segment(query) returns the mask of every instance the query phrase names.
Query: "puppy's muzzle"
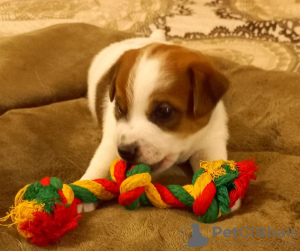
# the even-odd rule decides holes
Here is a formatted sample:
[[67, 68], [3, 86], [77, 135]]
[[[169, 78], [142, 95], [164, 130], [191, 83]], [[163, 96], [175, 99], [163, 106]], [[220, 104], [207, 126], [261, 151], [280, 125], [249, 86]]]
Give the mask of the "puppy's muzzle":
[[138, 148], [136, 144], [132, 144], [128, 145], [120, 145], [118, 148], [118, 152], [121, 158], [125, 161], [130, 163], [134, 163], [137, 156], [137, 152]]

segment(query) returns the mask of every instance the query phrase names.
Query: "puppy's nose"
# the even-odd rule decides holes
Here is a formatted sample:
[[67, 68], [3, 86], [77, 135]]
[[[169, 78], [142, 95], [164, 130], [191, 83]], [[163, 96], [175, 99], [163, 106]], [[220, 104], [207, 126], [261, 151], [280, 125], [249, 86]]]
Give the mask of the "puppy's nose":
[[137, 150], [137, 146], [134, 144], [130, 144], [132, 145], [120, 145], [118, 148], [118, 152], [121, 158], [127, 162], [134, 162], [134, 161], [136, 157]]

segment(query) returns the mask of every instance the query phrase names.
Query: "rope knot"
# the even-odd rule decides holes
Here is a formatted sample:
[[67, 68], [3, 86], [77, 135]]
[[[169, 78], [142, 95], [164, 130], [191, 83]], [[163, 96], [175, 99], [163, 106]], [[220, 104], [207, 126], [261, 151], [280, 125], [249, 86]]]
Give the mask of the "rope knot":
[[200, 168], [204, 169], [210, 176], [212, 181], [213, 181], [217, 178], [226, 174], [226, 170], [223, 167], [223, 165], [227, 165], [229, 166], [231, 170], [235, 171], [236, 170], [234, 161], [230, 161], [219, 160], [210, 162], [206, 161], [201, 161], [200, 164]]

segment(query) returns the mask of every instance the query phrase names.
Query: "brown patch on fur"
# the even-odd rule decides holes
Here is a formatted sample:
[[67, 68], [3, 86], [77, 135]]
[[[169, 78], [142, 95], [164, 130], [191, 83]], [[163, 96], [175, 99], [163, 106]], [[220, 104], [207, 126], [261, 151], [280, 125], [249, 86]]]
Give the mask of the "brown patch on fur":
[[[96, 112], [98, 121], [102, 126], [102, 122], [103, 108], [102, 103], [107, 92], [108, 89], [109, 93], [109, 96], [111, 103], [115, 98], [116, 102], [116, 107], [115, 114], [117, 119], [119, 119], [126, 116], [128, 110], [128, 106], [130, 103], [128, 99], [128, 94], [129, 96], [127, 85], [130, 72], [134, 65], [137, 57], [139, 53], [139, 50], [129, 50], [124, 53], [119, 59], [99, 81], [96, 92]], [[122, 112], [120, 114], [118, 107]]]
[[97, 85], [96, 94], [96, 98], [95, 102], [96, 108], [96, 114], [99, 125], [102, 125], [103, 119], [103, 111], [104, 107], [103, 106], [103, 102], [107, 93], [107, 91], [109, 91], [109, 95], [110, 97], [114, 96], [114, 87], [115, 77], [117, 73], [118, 64], [116, 62], [100, 80], [99, 79], [99, 84]]
[[115, 83], [116, 108], [117, 110], [118, 106], [122, 112], [120, 115], [120, 113], [116, 111], [116, 118], [118, 119], [127, 115], [127, 113], [130, 108], [133, 95], [132, 91], [132, 87], [133, 83], [132, 84], [131, 79], [135, 77], [134, 76], [135, 72], [131, 70], [133, 69], [138, 57], [140, 50], [138, 49], [135, 49], [127, 51], [120, 57], [119, 62], [119, 66], [117, 75]]
[[164, 62], [162, 71], [170, 75], [170, 84], [161, 89], [156, 90], [149, 99], [151, 100], [147, 114], [150, 115], [154, 104], [158, 102], [170, 104], [175, 108], [176, 112], [173, 118], [165, 123], [158, 124], [158, 126], [164, 130], [173, 132], [183, 137], [193, 134], [205, 126], [209, 121], [213, 109], [226, 91], [228, 87], [228, 80], [219, 72], [215, 69], [209, 59], [203, 55], [179, 46], [159, 44], [153, 44], [148, 46], [148, 53], [149, 57], [160, 57]]

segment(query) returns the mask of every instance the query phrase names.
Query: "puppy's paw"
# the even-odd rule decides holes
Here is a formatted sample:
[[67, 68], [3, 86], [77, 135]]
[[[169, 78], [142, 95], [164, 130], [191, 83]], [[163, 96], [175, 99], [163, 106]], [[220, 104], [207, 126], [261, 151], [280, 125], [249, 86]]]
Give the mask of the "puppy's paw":
[[238, 199], [233, 207], [231, 208], [231, 212], [233, 212], [237, 210], [241, 207], [241, 199]]
[[77, 205], [77, 212], [79, 213], [83, 213], [90, 212], [96, 210], [99, 205], [100, 202], [97, 202], [93, 203], [84, 203]]

